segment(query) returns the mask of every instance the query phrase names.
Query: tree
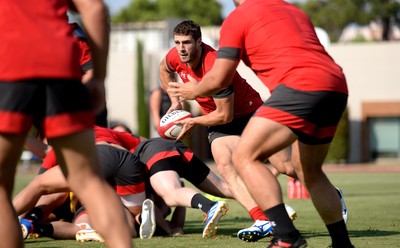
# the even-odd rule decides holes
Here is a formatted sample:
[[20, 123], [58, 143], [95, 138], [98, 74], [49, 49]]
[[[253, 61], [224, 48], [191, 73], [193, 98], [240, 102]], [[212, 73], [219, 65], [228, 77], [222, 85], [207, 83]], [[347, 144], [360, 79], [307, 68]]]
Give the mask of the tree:
[[137, 88], [136, 92], [137, 92], [136, 98], [137, 102], [137, 106], [138, 128], [138, 135], [145, 137], [149, 137], [150, 131], [149, 108], [147, 103], [148, 99], [145, 98], [146, 94], [144, 72], [143, 49], [143, 44], [139, 39], [137, 42], [137, 82], [136, 84]]
[[327, 31], [332, 41], [337, 41], [342, 31], [348, 24], [352, 22], [356, 22], [362, 24], [366, 23], [365, 14], [361, 11], [363, 4], [364, 0], [309, 0], [303, 3], [298, 3], [296, 4], [308, 14], [311, 20], [315, 26], [320, 27]]
[[343, 29], [350, 23], [355, 23], [363, 25], [375, 20], [381, 22], [383, 27], [383, 32], [382, 39], [387, 41], [390, 37], [390, 30], [391, 26], [395, 21], [399, 23], [400, 13], [400, 4], [398, 0], [309, 0], [305, 1], [296, 1], [295, 4], [305, 11], [310, 17], [314, 25], [322, 28], [327, 31], [332, 41], [337, 41]]
[[375, 18], [381, 21], [383, 29], [382, 37], [383, 38], [381, 39], [386, 41], [390, 39], [391, 27], [392, 23], [399, 23], [400, 21], [400, 4], [398, 0], [369, 0], [370, 8], [370, 18], [373, 19]]
[[126, 22], [136, 22], [157, 21], [164, 20], [168, 18], [172, 18], [191, 19], [195, 21], [200, 25], [220, 25], [223, 19], [221, 14], [222, 6], [215, 0], [184, 0], [186, 1], [178, 0], [132, 0], [129, 6], [123, 9], [112, 18], [113, 23]]

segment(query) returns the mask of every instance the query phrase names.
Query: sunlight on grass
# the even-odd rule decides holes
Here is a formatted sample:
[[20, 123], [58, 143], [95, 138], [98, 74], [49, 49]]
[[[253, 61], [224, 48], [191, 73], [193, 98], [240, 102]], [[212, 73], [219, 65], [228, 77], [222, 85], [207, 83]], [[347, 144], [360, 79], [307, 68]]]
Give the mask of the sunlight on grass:
[[[349, 219], [348, 228], [353, 244], [357, 247], [367, 248], [371, 247], [399, 247], [400, 233], [400, 173], [329, 173], [328, 175], [334, 185], [342, 189], [349, 212]], [[228, 199], [230, 210], [221, 220], [216, 238], [206, 240], [201, 238], [203, 217], [201, 211], [194, 209], [188, 209], [184, 235], [177, 237], [154, 237], [149, 240], [134, 239], [135, 247], [150, 247], [193, 248], [216, 247], [221, 248], [266, 247], [268, 243], [268, 238], [255, 243], [246, 243], [235, 237], [238, 230], [249, 226], [253, 223], [249, 216], [237, 202]], [[288, 200], [286, 194], [286, 183], [288, 179], [284, 176], [280, 176], [279, 180], [282, 186], [285, 202], [297, 210], [298, 218], [295, 222], [296, 227], [304, 234], [311, 248], [327, 247], [330, 243], [329, 235], [322, 221], [317, 214], [310, 200]], [[73, 240], [55, 240], [46, 238], [24, 241], [27, 248], [52, 247], [105, 247], [105, 244], [93, 243], [79, 243]], [[15, 193], [23, 187], [33, 178], [34, 174], [18, 175], [15, 185]], [[193, 187], [189, 182], [185, 185]]]

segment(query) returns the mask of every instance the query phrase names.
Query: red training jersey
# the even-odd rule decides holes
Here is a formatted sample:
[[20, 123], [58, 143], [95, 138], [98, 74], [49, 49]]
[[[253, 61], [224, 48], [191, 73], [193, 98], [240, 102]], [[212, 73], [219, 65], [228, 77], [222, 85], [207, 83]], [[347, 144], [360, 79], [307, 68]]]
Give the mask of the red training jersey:
[[122, 132], [116, 131], [111, 129], [98, 126], [94, 126], [95, 137], [95, 141], [98, 142], [104, 141], [112, 144], [116, 144], [121, 146], [133, 153], [137, 147], [140, 142], [140, 138], [139, 136], [135, 136], [127, 132]]
[[72, 30], [67, 21], [67, 17], [66, 13], [69, 4], [69, 0], [48, 0], [44, 1], [26, 0], [0, 0], [0, 57], [2, 61], [0, 64], [0, 81], [12, 81], [30, 78], [54, 78], [77, 79], [81, 79], [81, 72], [79, 62], [79, 48], [72, 34]]
[[[200, 62], [196, 69], [191, 68], [185, 63], [181, 62], [176, 48], [172, 48], [166, 55], [166, 59], [167, 68], [172, 72], [177, 72], [184, 83], [189, 81], [187, 76], [190, 75], [200, 81], [203, 77], [212, 67], [218, 53], [210, 46], [202, 42], [202, 53]], [[258, 92], [256, 91], [236, 72], [236, 73], [230, 85], [233, 86], [234, 98], [234, 118], [235, 118], [247, 115], [255, 111], [263, 102]], [[225, 89], [213, 96], [207, 97], [203, 97], [195, 99], [199, 104], [205, 114], [215, 111], [216, 107], [213, 98], [222, 98], [230, 94], [228, 89]]]
[[317, 36], [313, 25], [306, 14], [295, 6], [282, 0], [248, 0], [239, 6], [224, 20], [220, 32], [219, 51], [218, 58], [225, 58], [238, 60], [242, 59], [256, 74], [272, 93], [277, 84], [284, 84], [291, 88], [307, 91], [318, 91], [322, 90], [348, 93], [345, 77], [341, 69], [328, 54], [320, 43]]

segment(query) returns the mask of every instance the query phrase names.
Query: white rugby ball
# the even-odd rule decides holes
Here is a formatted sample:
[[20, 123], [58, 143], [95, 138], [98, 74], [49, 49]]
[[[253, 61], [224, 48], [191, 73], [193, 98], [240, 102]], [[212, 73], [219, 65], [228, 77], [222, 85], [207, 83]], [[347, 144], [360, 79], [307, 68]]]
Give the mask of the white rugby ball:
[[182, 125], [176, 124], [173, 123], [176, 121], [181, 120], [192, 117], [192, 115], [190, 112], [183, 110], [175, 110], [170, 113], [163, 116], [160, 121], [158, 125], [157, 130], [160, 136], [160, 137], [173, 140], [177, 138], [180, 133], [182, 129]]

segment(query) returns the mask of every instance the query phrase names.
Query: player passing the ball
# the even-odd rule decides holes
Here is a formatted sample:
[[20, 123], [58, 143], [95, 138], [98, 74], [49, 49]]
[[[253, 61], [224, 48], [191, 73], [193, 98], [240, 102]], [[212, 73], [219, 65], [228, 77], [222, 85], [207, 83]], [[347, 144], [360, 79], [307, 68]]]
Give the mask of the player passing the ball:
[[350, 241], [347, 229], [341, 213], [341, 203], [337, 192], [323, 171], [322, 166], [339, 121], [347, 103], [348, 91], [345, 77], [341, 69], [328, 54], [320, 43], [311, 22], [305, 13], [293, 5], [282, 0], [235, 0], [236, 9], [226, 18], [220, 30], [219, 51], [213, 67], [202, 79], [199, 84], [194, 77], [190, 83], [182, 84], [170, 83], [169, 94], [182, 99], [194, 99], [214, 94], [228, 86], [241, 59], [251, 68], [271, 92], [271, 96], [257, 111], [247, 125], [233, 154], [233, 163], [257, 203], [264, 211], [274, 226], [273, 238], [269, 247], [306, 247], [307, 243], [288, 217], [284, 207], [280, 186], [275, 176], [263, 164], [264, 159], [292, 144], [292, 163], [298, 177], [306, 187], [319, 214], [326, 225], [332, 240], [332, 248], [342, 248], [353, 247]]
[[[211, 96], [193, 98], [199, 103], [204, 115], [192, 118], [187, 118], [176, 123], [183, 124], [183, 128], [177, 139], [189, 136], [196, 125], [207, 126], [209, 134], [208, 138], [211, 145], [212, 154], [216, 164], [217, 170], [227, 183], [234, 197], [249, 213], [253, 220], [257, 222], [257, 235], [253, 235], [258, 239], [269, 235], [271, 230], [271, 226], [265, 215], [255, 202], [247, 190], [242, 180], [234, 168], [231, 160], [232, 152], [238, 143], [243, 130], [254, 111], [262, 105], [262, 100], [258, 92], [256, 91], [235, 71], [229, 81], [231, 83]], [[210, 46], [202, 42], [202, 36], [200, 26], [191, 20], [187, 20], [180, 23], [174, 28], [173, 33], [175, 47], [170, 50], [160, 63], [160, 79], [165, 90], [169, 87], [168, 83], [174, 79], [174, 73], [176, 72], [184, 83], [189, 82], [189, 77], [193, 77], [199, 80], [211, 69], [218, 53]], [[169, 112], [183, 108], [178, 98], [169, 96], [171, 97], [171, 105]], [[207, 238], [207, 232], [213, 232], [213, 230], [207, 230], [207, 222], [202, 235]]]

